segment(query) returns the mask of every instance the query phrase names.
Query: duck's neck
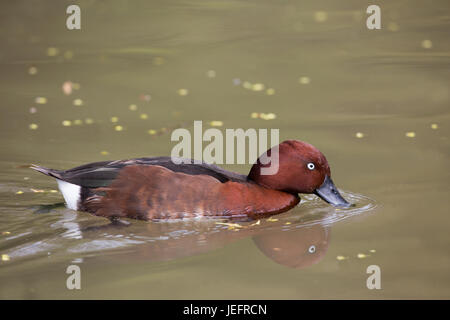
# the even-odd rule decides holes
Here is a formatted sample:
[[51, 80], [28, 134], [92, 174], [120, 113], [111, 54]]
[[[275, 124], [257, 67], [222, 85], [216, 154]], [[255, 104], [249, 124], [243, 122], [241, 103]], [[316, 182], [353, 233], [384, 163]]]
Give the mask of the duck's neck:
[[253, 165], [247, 177], [247, 179], [258, 184], [269, 188], [269, 186], [265, 186], [264, 183], [263, 179], [261, 179], [261, 166], [259, 162], [259, 161]]
[[271, 174], [264, 175], [261, 170], [262, 166], [259, 162], [254, 164], [251, 169], [247, 177], [248, 180], [266, 188], [284, 192], [292, 194], [299, 194], [287, 187], [285, 181], [289, 177], [285, 177], [280, 173], [269, 175]]

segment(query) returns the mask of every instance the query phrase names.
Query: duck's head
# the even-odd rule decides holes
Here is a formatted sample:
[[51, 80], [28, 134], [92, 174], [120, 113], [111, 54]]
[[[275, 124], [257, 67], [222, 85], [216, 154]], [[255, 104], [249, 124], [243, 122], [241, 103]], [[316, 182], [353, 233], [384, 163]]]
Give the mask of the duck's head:
[[[255, 182], [268, 188], [293, 193], [304, 193], [309, 194], [313, 193], [317, 195], [325, 201], [336, 207], [350, 207], [351, 205], [342, 197], [331, 179], [330, 167], [324, 155], [316, 148], [308, 143], [296, 140], [287, 140], [263, 154], [253, 166], [248, 177]], [[278, 153], [278, 170], [274, 170], [272, 174], [268, 173], [264, 174], [263, 169], [273, 166], [276, 159], [276, 153]]]

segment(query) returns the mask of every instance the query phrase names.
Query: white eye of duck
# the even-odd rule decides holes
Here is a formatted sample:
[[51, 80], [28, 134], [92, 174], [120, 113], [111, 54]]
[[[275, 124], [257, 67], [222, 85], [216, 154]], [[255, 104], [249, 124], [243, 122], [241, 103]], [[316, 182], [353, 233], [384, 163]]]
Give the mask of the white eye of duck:
[[314, 163], [311, 162], [307, 164], [307, 168], [310, 170], [314, 170], [315, 168], [315, 167]]
[[308, 248], [308, 252], [311, 253], [315, 253], [316, 249], [317, 248], [313, 245], [312, 245]]

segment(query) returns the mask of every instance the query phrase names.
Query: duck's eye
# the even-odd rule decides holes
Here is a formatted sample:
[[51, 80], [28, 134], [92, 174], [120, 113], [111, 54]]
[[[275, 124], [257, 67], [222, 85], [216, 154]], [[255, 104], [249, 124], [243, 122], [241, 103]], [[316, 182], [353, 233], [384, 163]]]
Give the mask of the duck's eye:
[[314, 170], [315, 168], [315, 167], [314, 163], [309, 163], [308, 162], [307, 167], [309, 170]]
[[313, 245], [312, 245], [308, 248], [308, 252], [312, 254], [313, 253], [315, 253], [316, 249], [317, 248]]

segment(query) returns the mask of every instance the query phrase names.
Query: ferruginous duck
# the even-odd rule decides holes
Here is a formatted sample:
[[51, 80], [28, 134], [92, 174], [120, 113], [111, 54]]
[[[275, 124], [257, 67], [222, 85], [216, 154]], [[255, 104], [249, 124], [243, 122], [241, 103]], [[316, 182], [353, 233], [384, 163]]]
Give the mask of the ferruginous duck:
[[[331, 179], [330, 168], [324, 155], [315, 147], [307, 143], [295, 140], [287, 140], [278, 145], [277, 149], [271, 148], [258, 159], [247, 176], [225, 170], [215, 165], [194, 162], [177, 164], [169, 157], [138, 158], [128, 160], [95, 162], [64, 171], [45, 168], [34, 164], [30, 168], [55, 178], [68, 208], [88, 212], [111, 219], [122, 218], [131, 218], [145, 220], [176, 219], [198, 217], [260, 218], [288, 211], [300, 202], [299, 193], [315, 194], [335, 207], [347, 207], [352, 206], [340, 194]], [[278, 172], [268, 175], [261, 174], [261, 169], [270, 165], [261, 160], [263, 156], [269, 156], [274, 152], [278, 152]]]

